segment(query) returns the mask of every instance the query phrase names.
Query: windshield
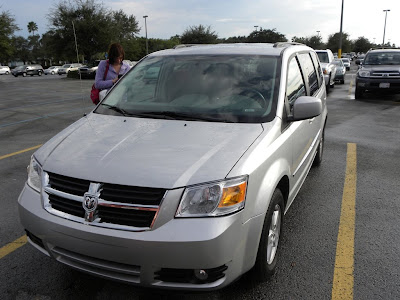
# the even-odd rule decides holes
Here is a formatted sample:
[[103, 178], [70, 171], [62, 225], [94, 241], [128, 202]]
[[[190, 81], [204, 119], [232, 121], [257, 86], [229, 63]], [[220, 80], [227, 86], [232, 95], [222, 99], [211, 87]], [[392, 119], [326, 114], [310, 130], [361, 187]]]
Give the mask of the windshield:
[[70, 66], [70, 64], [66, 64], [61, 67], [63, 68], [69, 68]]
[[135, 66], [119, 83], [109, 94], [95, 112], [105, 114], [112, 114], [139, 117], [225, 122], [259, 123], [272, 120], [275, 116], [277, 92], [279, 86], [277, 70], [278, 61], [277, 57], [238, 55], [231, 56], [191, 55], [189, 56], [174, 56], [148, 57]]
[[329, 62], [329, 58], [327, 53], [325, 52], [317, 52], [317, 54], [319, 58], [320, 62], [327, 63]]
[[338, 66], [343, 67], [343, 62], [340, 60], [334, 60], [333, 63], [334, 64]]
[[369, 53], [365, 58], [363, 62], [363, 65], [400, 65], [400, 51], [398, 52], [385, 52]]

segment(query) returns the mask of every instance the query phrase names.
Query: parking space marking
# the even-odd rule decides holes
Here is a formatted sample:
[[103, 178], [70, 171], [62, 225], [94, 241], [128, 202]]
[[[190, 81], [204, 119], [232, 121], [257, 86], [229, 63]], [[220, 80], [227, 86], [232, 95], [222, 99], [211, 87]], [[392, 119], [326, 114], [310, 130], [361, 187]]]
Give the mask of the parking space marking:
[[93, 110], [93, 106], [86, 106], [88, 107], [83, 107], [70, 110], [56, 113], [46, 115], [34, 118], [24, 120], [10, 123], [2, 124], [0, 124], [0, 128], [6, 127], [19, 124], [33, 121], [45, 118], [52, 117], [56, 116], [73, 112], [80, 110], [82, 111], [86, 109], [92, 108]]
[[1, 156], [0, 155], [0, 160], [13, 156], [19, 154], [33, 150], [34, 150], [42, 146], [42, 145], [43, 144], [39, 145], [25, 149], [12, 153]]
[[0, 259], [11, 253], [20, 247], [25, 245], [27, 242], [27, 236], [25, 235], [16, 240], [0, 248]]
[[332, 292], [332, 300], [353, 300], [354, 275], [354, 247], [355, 225], [355, 203], [356, 197], [357, 165], [357, 161], [356, 144], [348, 142], [347, 148], [346, 172], [342, 199], [341, 212], [337, 243], [334, 272]]

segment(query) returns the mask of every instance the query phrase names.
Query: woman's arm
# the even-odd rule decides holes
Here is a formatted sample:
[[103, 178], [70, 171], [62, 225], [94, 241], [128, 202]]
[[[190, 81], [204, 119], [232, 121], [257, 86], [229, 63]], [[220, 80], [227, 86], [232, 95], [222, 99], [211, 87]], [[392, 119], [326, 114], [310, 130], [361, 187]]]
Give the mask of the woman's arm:
[[95, 81], [95, 86], [96, 88], [101, 90], [106, 89], [108, 89], [112, 87], [114, 83], [112, 79], [107, 80], [107, 77], [105, 81], [104, 78], [104, 74], [106, 70], [107, 65], [107, 61], [106, 60], [102, 60], [99, 64], [96, 74]]

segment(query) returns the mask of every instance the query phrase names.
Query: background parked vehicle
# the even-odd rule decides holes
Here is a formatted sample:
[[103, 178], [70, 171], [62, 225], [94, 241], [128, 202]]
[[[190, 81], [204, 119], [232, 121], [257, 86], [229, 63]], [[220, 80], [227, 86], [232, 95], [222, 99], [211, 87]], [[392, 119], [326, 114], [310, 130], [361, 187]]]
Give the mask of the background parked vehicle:
[[385, 93], [400, 93], [400, 49], [371, 49], [366, 54], [363, 62], [356, 74], [355, 97], [357, 99], [361, 99], [364, 93], [370, 91]]
[[32, 76], [35, 75], [41, 76], [44, 72], [43, 67], [40, 65], [21, 65], [23, 66], [18, 66], [11, 71], [14, 76], [16, 77], [20, 75], [21, 75], [24, 77], [26, 77], [28, 75]]
[[327, 92], [329, 92], [330, 88], [334, 86], [335, 82], [336, 70], [336, 66], [333, 62], [335, 58], [331, 50], [329, 49], [325, 49], [327, 50], [316, 50], [316, 52], [321, 63], [322, 70], [323, 70], [326, 87]]
[[6, 75], [10, 74], [11, 71], [9, 67], [7, 66], [0, 66], [0, 75], [1, 75], [5, 74]]
[[50, 74], [53, 75], [58, 73], [58, 69], [62, 67], [60, 66], [53, 66], [49, 67], [50, 68], [44, 70], [44, 74], [46, 75]]
[[342, 84], [346, 83], [345, 82], [346, 67], [345, 66], [342, 59], [336, 59], [332, 62], [336, 65], [336, 70], [335, 81], [339, 82]]
[[60, 68], [58, 69], [58, 73], [59, 75], [68, 74], [68, 72], [73, 71], [77, 71], [78, 69], [79, 68], [84, 66], [80, 63], [73, 63], [71, 64], [65, 64]]
[[351, 70], [350, 69], [351, 64], [349, 58], [343, 58], [341, 59], [347, 71]]
[[95, 78], [97, 69], [100, 62], [100, 60], [97, 60], [90, 63], [85, 66], [79, 68], [78, 71], [82, 78]]
[[123, 61], [126, 62], [128, 64], [132, 67], [137, 63], [137, 61], [125, 60]]

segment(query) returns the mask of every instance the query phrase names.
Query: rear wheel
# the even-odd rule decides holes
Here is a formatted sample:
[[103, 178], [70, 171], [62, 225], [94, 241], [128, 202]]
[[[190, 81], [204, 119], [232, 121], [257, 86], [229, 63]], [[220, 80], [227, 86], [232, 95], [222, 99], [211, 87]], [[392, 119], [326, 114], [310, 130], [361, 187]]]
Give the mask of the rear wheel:
[[40, 70], [38, 73], [38, 76], [42, 76], [42, 72]]
[[282, 231], [284, 207], [284, 199], [282, 193], [278, 188], [274, 192], [266, 214], [262, 231], [255, 265], [252, 271], [256, 281], [264, 281], [274, 274], [278, 257], [279, 243]]
[[28, 76], [26, 75], [28, 74], [24, 72], [22, 75], [24, 77]]

